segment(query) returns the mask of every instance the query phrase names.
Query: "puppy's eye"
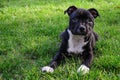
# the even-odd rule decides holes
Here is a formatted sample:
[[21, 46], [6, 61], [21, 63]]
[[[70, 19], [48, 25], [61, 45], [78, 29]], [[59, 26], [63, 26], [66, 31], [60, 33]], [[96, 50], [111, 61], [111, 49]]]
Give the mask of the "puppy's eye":
[[92, 24], [94, 22], [90, 19], [89, 19], [86, 21], [90, 24]]
[[92, 20], [90, 19], [86, 20], [89, 22], [92, 22]]
[[87, 23], [91, 24], [94, 22], [90, 21]]
[[87, 22], [88, 22], [89, 26], [92, 26], [93, 25], [93, 21], [89, 19]]
[[78, 20], [79, 19], [76, 18], [72, 19], [72, 22], [78, 22]]

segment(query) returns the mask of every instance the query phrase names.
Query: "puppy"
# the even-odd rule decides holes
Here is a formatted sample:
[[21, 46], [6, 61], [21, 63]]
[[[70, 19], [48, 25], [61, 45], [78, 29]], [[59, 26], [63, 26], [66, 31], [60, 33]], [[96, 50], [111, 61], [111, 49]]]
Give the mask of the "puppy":
[[93, 59], [93, 49], [97, 40], [98, 40], [98, 35], [93, 31], [94, 23], [94, 19], [99, 16], [99, 14], [97, 10], [93, 8], [91, 8], [87, 10], [80, 8], [78, 8], [74, 6], [70, 6], [64, 13], [67, 13], [69, 17], [69, 25], [68, 27], [61, 35], [62, 40], [59, 50], [49, 65], [42, 68], [42, 71], [45, 72], [53, 72], [55, 68], [59, 65], [60, 65], [61, 61], [65, 59], [65, 57], [72, 56], [72, 55], [76, 55], [80, 57], [82, 57], [83, 60], [80, 66], [77, 71], [78, 72], [82, 72], [84, 74], [88, 73], [90, 69], [90, 64]]

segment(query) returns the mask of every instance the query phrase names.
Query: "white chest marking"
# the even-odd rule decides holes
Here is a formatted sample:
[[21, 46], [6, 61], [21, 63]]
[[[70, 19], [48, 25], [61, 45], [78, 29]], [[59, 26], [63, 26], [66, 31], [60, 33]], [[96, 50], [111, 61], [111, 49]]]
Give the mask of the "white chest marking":
[[68, 30], [69, 36], [68, 45], [68, 49], [67, 50], [69, 53], [80, 54], [84, 51], [83, 48], [83, 46], [87, 44], [87, 42], [84, 42], [84, 36], [77, 35], [73, 35], [69, 29]]

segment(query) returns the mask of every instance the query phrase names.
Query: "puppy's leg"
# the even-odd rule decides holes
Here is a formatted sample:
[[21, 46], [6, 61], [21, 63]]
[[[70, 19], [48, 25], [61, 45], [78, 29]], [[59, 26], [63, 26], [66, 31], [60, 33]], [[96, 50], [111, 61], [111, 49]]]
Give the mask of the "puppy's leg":
[[65, 56], [66, 56], [65, 53], [67, 53], [67, 43], [68, 45], [67, 40], [65, 40], [67, 41], [63, 40], [59, 50], [57, 54], [55, 55], [53, 59], [49, 65], [50, 66], [46, 66], [42, 68], [42, 71], [45, 72], [53, 72], [55, 68], [59, 65], [60, 65], [61, 61], [64, 60]]
[[64, 60], [64, 55], [63, 57], [62, 53], [58, 52], [54, 57], [50, 64], [48, 65], [50, 66], [46, 66], [42, 68], [42, 71], [45, 72], [53, 72], [55, 68], [59, 65], [60, 65], [61, 61]]
[[90, 69], [89, 69], [91, 61], [92, 61], [93, 57], [93, 52], [91, 51], [85, 51], [83, 54], [83, 60], [81, 65], [78, 69], [77, 72], [80, 72], [81, 70], [82, 74], [84, 74], [88, 73]]

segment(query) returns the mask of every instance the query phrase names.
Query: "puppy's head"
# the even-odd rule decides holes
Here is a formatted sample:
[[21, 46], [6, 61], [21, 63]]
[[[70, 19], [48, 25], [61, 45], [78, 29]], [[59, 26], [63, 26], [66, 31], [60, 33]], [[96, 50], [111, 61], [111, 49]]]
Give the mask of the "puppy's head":
[[78, 35], [86, 35], [91, 32], [94, 26], [94, 19], [99, 16], [99, 14], [97, 10], [93, 8], [91, 8], [87, 10], [75, 7], [76, 6], [71, 6], [63, 13], [67, 13], [69, 17], [70, 21], [69, 19], [69, 30], [73, 33], [71, 34]]

